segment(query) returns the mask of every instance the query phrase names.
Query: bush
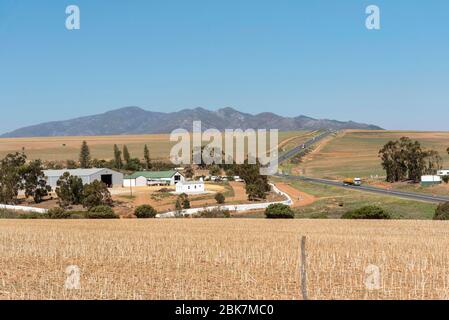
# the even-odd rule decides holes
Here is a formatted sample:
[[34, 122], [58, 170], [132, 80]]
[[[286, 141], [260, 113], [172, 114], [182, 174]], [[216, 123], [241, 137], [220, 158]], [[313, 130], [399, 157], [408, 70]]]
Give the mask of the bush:
[[66, 219], [70, 218], [70, 213], [61, 208], [57, 207], [56, 207], [48, 210], [47, 215], [48, 218], [51, 219]]
[[446, 175], [442, 177], [443, 183], [444, 181], [447, 185], [449, 182], [449, 176], [447, 175]]
[[197, 213], [192, 216], [195, 218], [230, 218], [231, 215], [230, 214], [229, 210], [225, 209], [216, 208], [212, 209], [209, 209], [211, 210], [206, 209]]
[[216, 193], [215, 198], [216, 202], [219, 204], [223, 204], [225, 202], [225, 198], [223, 194], [219, 192], [220, 193]]
[[377, 206], [366, 206], [350, 211], [349, 211], [343, 214], [342, 219], [391, 219], [391, 215], [382, 208]]
[[136, 208], [134, 213], [137, 218], [153, 218], [156, 216], [157, 212], [152, 206], [148, 205], [142, 205]]
[[100, 205], [92, 208], [86, 213], [86, 217], [89, 219], [115, 219], [119, 218], [114, 212], [111, 207], [107, 206]]
[[89, 209], [98, 206], [112, 206], [112, 200], [111, 195], [106, 185], [102, 182], [96, 180], [91, 183], [84, 186], [83, 193], [83, 206]]
[[448, 202], [441, 204], [436, 208], [435, 213], [433, 219], [436, 220], [449, 220], [449, 202]]
[[0, 209], [0, 219], [14, 219], [18, 218], [18, 214], [15, 211], [11, 210], [4, 209]]
[[283, 204], [277, 203], [279, 204], [272, 204], [270, 205], [266, 208], [265, 213], [266, 218], [273, 219], [293, 219], [294, 217], [294, 213], [292, 209], [288, 206]]

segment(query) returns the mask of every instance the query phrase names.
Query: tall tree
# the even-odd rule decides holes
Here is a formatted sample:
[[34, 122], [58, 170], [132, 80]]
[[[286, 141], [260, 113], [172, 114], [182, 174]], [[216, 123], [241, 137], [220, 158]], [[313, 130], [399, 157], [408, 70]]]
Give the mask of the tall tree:
[[62, 208], [71, 205], [81, 204], [83, 199], [83, 191], [84, 187], [83, 184], [82, 179], [76, 176], [72, 176], [66, 171], [57, 181], [56, 193], [59, 199], [59, 204]]
[[123, 166], [121, 155], [121, 152], [117, 145], [115, 143], [114, 148], [114, 158], [115, 168], [117, 169], [121, 169]]
[[123, 157], [126, 164], [128, 164], [129, 163], [131, 158], [130, 154], [126, 145], [124, 145], [123, 148]]
[[145, 143], [144, 150], [144, 155], [145, 167], [148, 171], [151, 167], [151, 162], [149, 150], [147, 145]]
[[41, 160], [33, 160], [27, 165], [26, 165], [22, 175], [23, 181], [23, 187], [25, 191], [25, 197], [32, 197], [35, 203], [40, 203], [43, 199], [51, 191], [51, 187], [47, 183], [43, 170]]
[[82, 144], [80, 154], [79, 156], [80, 168], [89, 168], [90, 166], [91, 157], [90, 154], [90, 150], [88, 146], [86, 141], [83, 141]]
[[19, 190], [23, 188], [23, 174], [25, 170], [26, 166], [26, 158], [25, 154], [21, 153], [16, 153], [14, 154], [8, 154], [5, 158], [0, 161], [0, 203], [7, 204], [14, 204], [17, 202], [17, 198]]

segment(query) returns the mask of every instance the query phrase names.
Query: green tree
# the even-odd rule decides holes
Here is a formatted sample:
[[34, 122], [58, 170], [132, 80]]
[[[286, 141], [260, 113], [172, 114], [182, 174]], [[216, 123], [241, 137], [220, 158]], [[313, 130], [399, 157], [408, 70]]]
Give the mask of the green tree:
[[83, 191], [84, 185], [83, 187], [82, 179], [76, 176], [72, 176], [66, 171], [57, 181], [56, 193], [58, 197], [59, 205], [63, 208], [73, 205], [82, 204], [83, 196]]
[[219, 193], [221, 192], [217, 193], [216, 193], [215, 197], [214, 197], [217, 203], [219, 204], [223, 204], [225, 201], [225, 195], [224, 197], [223, 193]]
[[149, 150], [147, 145], [145, 143], [144, 150], [144, 157], [145, 169], [147, 170], [151, 169], [151, 162]]
[[183, 210], [184, 209], [189, 209], [190, 207], [190, 202], [187, 194], [185, 193], [183, 193], [178, 196], [177, 201], [175, 205], [176, 210], [178, 210], [178, 206], [181, 206]]
[[113, 202], [109, 191], [106, 185], [100, 181], [96, 180], [91, 183], [84, 186], [83, 191], [83, 200], [82, 202], [83, 206], [89, 209], [100, 205], [105, 206], [111, 206]]
[[370, 205], [372, 206], [366, 206], [350, 211], [349, 211], [342, 215], [341, 219], [391, 219], [391, 215], [382, 208], [381, 207]]
[[115, 143], [114, 146], [114, 167], [117, 169], [122, 169], [123, 165], [121, 156], [121, 152], [117, 145]]
[[282, 203], [278, 203], [276, 204], [272, 204], [267, 207], [265, 211], [265, 214], [266, 218], [273, 219], [293, 219], [294, 217], [294, 213], [292, 209], [287, 205], [281, 204]]
[[134, 214], [138, 218], [153, 218], [156, 216], [157, 212], [152, 206], [148, 205], [142, 205], [138, 207], [137, 207]]
[[209, 168], [209, 174], [212, 176], [216, 176], [220, 175], [221, 171], [220, 167], [216, 165], [214, 165]]
[[448, 202], [440, 204], [436, 209], [435, 212], [433, 219], [436, 220], [449, 220], [449, 202]]
[[131, 158], [129, 151], [126, 145], [124, 145], [123, 148], [123, 158], [126, 164], [128, 164]]
[[186, 166], [184, 171], [184, 175], [185, 177], [190, 179], [191, 178], [194, 176], [194, 171], [192, 167], [192, 166], [188, 165], [190, 166]]
[[77, 169], [79, 167], [78, 163], [74, 160], [67, 160], [66, 163], [66, 168], [69, 169]]
[[23, 188], [23, 174], [26, 169], [26, 158], [25, 154], [21, 153], [16, 153], [12, 154], [8, 154], [5, 158], [0, 161], [0, 203], [7, 204], [16, 204], [19, 190]]
[[80, 152], [79, 159], [80, 167], [83, 168], [89, 168], [90, 166], [90, 162], [91, 158], [90, 154], [90, 150], [88, 146], [86, 141], [83, 141], [82, 144]]
[[47, 196], [50, 191], [51, 193], [51, 187], [47, 183], [43, 170], [41, 160], [34, 160], [27, 164], [24, 168], [22, 175], [23, 185], [25, 192], [25, 197], [32, 197], [35, 203], [39, 203], [43, 201], [43, 197]]

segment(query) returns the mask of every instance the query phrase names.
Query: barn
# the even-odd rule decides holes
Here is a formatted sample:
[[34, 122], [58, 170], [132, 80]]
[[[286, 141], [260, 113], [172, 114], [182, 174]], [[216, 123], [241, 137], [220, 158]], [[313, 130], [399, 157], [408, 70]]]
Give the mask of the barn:
[[123, 186], [126, 187], [156, 185], [174, 185], [180, 182], [185, 180], [184, 176], [178, 171], [174, 170], [169, 170], [167, 171], [144, 171], [136, 172], [131, 175], [125, 176], [123, 182]]
[[83, 184], [88, 184], [96, 180], [104, 182], [109, 188], [114, 187], [122, 186], [123, 182], [123, 174], [119, 172], [114, 171], [110, 169], [102, 168], [91, 168], [89, 169], [72, 169], [50, 170], [44, 170], [44, 173], [47, 178], [47, 184], [51, 186], [53, 189], [57, 186], [57, 182], [60, 177], [66, 172], [73, 176], [76, 176], [82, 179]]

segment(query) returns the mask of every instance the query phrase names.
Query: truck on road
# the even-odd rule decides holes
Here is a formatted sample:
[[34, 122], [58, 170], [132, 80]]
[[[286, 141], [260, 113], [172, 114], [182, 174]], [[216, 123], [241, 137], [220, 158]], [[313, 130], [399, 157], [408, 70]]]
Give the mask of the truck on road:
[[343, 184], [346, 186], [360, 186], [362, 182], [361, 179], [362, 178], [346, 178], [343, 180]]

